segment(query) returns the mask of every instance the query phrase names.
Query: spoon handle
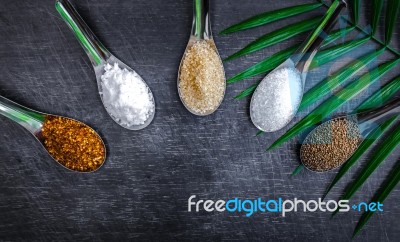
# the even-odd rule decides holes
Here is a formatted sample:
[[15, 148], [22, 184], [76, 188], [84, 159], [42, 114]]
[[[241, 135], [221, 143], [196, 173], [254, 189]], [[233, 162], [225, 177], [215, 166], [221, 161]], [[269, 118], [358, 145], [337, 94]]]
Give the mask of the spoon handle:
[[204, 39], [212, 39], [212, 35], [211, 28], [209, 12], [209, 0], [194, 0], [193, 3], [194, 6], [193, 11], [193, 19], [191, 35], [197, 37], [195, 38], [199, 40]]
[[311, 62], [327, 35], [332, 29], [335, 25], [340, 13], [345, 6], [346, 8], [346, 2], [343, 0], [335, 0], [331, 5], [327, 11], [319, 25], [315, 29], [313, 32], [302, 45], [298, 49], [293, 56], [294, 56], [296, 67], [301, 73], [308, 71]]
[[62, 18], [67, 24], [74, 33], [79, 42], [82, 46], [92, 62], [93, 66], [97, 66], [101, 64], [109, 58], [110, 54], [93, 33], [84, 21], [80, 16], [76, 10], [68, 0], [57, 0], [55, 6]]
[[44, 121], [45, 115], [34, 111], [20, 105], [4, 97], [0, 96], [0, 114], [14, 121], [22, 126], [28, 130], [35, 135], [39, 133], [42, 127]]
[[365, 133], [369, 131], [373, 128], [384, 122], [397, 115], [400, 115], [400, 97], [397, 98], [381, 107], [372, 110], [359, 113], [356, 114], [360, 129], [362, 133]]

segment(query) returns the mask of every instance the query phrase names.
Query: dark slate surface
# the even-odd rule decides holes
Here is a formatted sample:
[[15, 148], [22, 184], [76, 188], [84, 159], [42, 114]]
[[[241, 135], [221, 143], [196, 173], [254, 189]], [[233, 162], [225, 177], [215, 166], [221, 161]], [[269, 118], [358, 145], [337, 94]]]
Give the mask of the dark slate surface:
[[[187, 200], [190, 195], [197, 195], [197, 199], [262, 198], [268, 199], [285, 198], [318, 199], [336, 172], [317, 174], [303, 172], [294, 178], [289, 176], [298, 163], [297, 146], [298, 139], [294, 139], [272, 152], [263, 151], [281, 132], [255, 137], [256, 129], [250, 122], [248, 112], [248, 100], [233, 101], [233, 96], [260, 77], [247, 80], [228, 87], [226, 97], [218, 112], [208, 117], [195, 117], [185, 110], [178, 97], [176, 87], [177, 68], [186, 44], [191, 25], [192, 3], [186, 0], [160, 0], [112, 1], [100, 0], [74, 1], [80, 13], [105, 45], [117, 56], [140, 73], [155, 93], [157, 105], [157, 114], [151, 126], [139, 132], [124, 130], [110, 119], [102, 106], [96, 88], [94, 73], [87, 57], [73, 35], [55, 11], [53, 0], [40, 1], [0, 0], [0, 94], [29, 107], [45, 112], [68, 116], [86, 122], [100, 132], [108, 147], [108, 158], [101, 170], [93, 174], [77, 174], [65, 170], [55, 163], [29, 133], [5, 118], [1, 118], [0, 135], [0, 240], [103, 240], [107, 241], [138, 240], [205, 240], [349, 241], [361, 213], [352, 211], [331, 220], [329, 213], [293, 213], [284, 218], [276, 214], [256, 214], [249, 218], [237, 213], [187, 213]], [[256, 13], [310, 1], [257, 1], [253, 0], [235, 1], [221, 1], [212, 2], [213, 33]], [[398, 203], [400, 188], [396, 188], [384, 204], [385, 212], [374, 216], [356, 241], [396, 241], [400, 236], [400, 230], [397, 222], [400, 214]], [[288, 20], [227, 37], [215, 37], [222, 58], [227, 56], [264, 33], [296, 21], [323, 13], [321, 9]], [[398, 148], [354, 197], [354, 202], [369, 201], [399, 157]], [[305, 38], [301, 36], [225, 65], [228, 77], [263, 58]], [[368, 48], [363, 48], [332, 64], [314, 71], [309, 77], [307, 88], [337, 67], [355, 58], [375, 46], [369, 43]], [[344, 106], [341, 111], [349, 110], [398, 72], [394, 71], [348, 105]], [[360, 167], [358, 164], [330, 195], [329, 199], [336, 199]]]

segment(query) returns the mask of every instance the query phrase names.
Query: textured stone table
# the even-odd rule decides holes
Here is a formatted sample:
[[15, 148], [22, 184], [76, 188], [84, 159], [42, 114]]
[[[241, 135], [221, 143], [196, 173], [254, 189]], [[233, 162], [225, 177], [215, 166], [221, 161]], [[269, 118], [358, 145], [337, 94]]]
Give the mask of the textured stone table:
[[[245, 240], [348, 241], [361, 214], [351, 211], [331, 220], [329, 213], [292, 213], [283, 218], [279, 214], [257, 213], [249, 218], [242, 213], [188, 213], [187, 202], [190, 195], [196, 195], [197, 199], [262, 198], [268, 199], [285, 198], [318, 199], [336, 173], [316, 174], [304, 171], [296, 177], [289, 176], [298, 164], [298, 138], [294, 139], [268, 154], [265, 150], [282, 132], [255, 137], [257, 130], [251, 123], [248, 112], [249, 99], [234, 101], [232, 97], [261, 77], [254, 78], [229, 86], [223, 104], [215, 114], [205, 117], [195, 117], [185, 110], [178, 97], [176, 87], [177, 69], [188, 39], [192, 18], [192, 2], [187, 0], [153, 0], [117, 1], [96, 0], [74, 1], [75, 6], [106, 47], [118, 57], [139, 72], [152, 89], [156, 97], [157, 113], [152, 125], [141, 131], [135, 132], [122, 129], [110, 119], [102, 106], [91, 65], [83, 50], [56, 11], [52, 0], [40, 1], [0, 0], [0, 94], [22, 104], [41, 111], [72, 117], [85, 122], [98, 131], [106, 142], [108, 158], [101, 170], [92, 174], [76, 174], [65, 170], [56, 164], [28, 132], [5, 118], [0, 118], [0, 240], [103, 240], [107, 241], [172, 240], [193, 240], [198, 241], [221, 240]], [[254, 0], [232, 1], [217, 0], [212, 3], [212, 21], [214, 34], [232, 24], [257, 13], [309, 1], [258, 1]], [[400, 214], [398, 203], [400, 191], [398, 186], [385, 203], [385, 212], [374, 216], [356, 241], [394, 241], [400, 237], [400, 230], [397, 222]], [[300, 16], [227, 37], [215, 37], [222, 57], [226, 57], [264, 33], [296, 21], [323, 13], [323, 8]], [[354, 196], [354, 202], [369, 201], [399, 157], [398, 148]], [[228, 77], [273, 53], [303, 39], [303, 35], [224, 65]], [[312, 72], [307, 83], [308, 88], [328, 74], [336, 66], [344, 63], [368, 50], [364, 48], [340, 60]], [[358, 164], [330, 195], [328, 199], [338, 199], [344, 187], [359, 170]], [[340, 110], [351, 110], [380, 85], [376, 85]], [[396, 70], [380, 81], [384, 83], [396, 75]], [[361, 164], [367, 161], [367, 155]]]

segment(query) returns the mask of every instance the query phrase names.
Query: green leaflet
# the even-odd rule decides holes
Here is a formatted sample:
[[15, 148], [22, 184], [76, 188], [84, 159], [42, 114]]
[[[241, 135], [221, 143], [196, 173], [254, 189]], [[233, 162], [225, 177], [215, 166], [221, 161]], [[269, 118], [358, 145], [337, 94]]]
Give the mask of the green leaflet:
[[348, 26], [350, 27], [343, 28], [336, 30], [332, 31], [326, 38], [324, 41], [323, 45], [320, 47], [323, 48], [327, 46], [335, 41], [341, 37], [343, 38], [344, 37], [348, 34], [355, 29], [355, 26]]
[[350, 169], [360, 158], [375, 142], [377, 140], [385, 133], [385, 131], [393, 125], [397, 119], [397, 116], [388, 120], [379, 126], [365, 138], [355, 152], [343, 166], [342, 166], [337, 174], [329, 186], [323, 197], [323, 200], [330, 191], [337, 183]]
[[260, 82], [261, 81], [257, 81], [256, 83], [250, 86], [233, 98], [237, 99], [241, 99], [247, 96], [252, 94], [256, 89], [258, 85]]
[[[261, 74], [265, 74], [276, 67], [288, 58], [289, 58], [299, 45], [296, 45], [278, 52], [266, 58], [260, 62], [256, 64], [251, 66], [245, 70], [227, 80], [227, 83], [233, 83], [243, 79], [255, 76]], [[328, 45], [341, 37], [345, 36], [355, 28], [353, 26], [333, 31], [327, 37], [324, 42], [323, 47]]]
[[372, 156], [370, 160], [362, 170], [359, 175], [351, 184], [346, 190], [344, 194], [341, 199], [345, 200], [349, 200], [352, 196], [363, 184], [366, 180], [379, 166], [400, 143], [400, 125], [398, 125], [388, 136], [382, 144], [377, 147], [376, 151]]
[[333, 75], [328, 77], [321, 81], [316, 85], [304, 94], [302, 101], [299, 107], [299, 111], [305, 110], [305, 108], [319, 100], [322, 97], [332, 92], [336, 89], [343, 83], [350, 79], [354, 76], [378, 56], [384, 52], [385, 48], [383, 48], [377, 51], [373, 50], [373, 51], [367, 54], [345, 66]]
[[[392, 118], [383, 123], [368, 135], [355, 152], [349, 159], [341, 168], [330, 185], [325, 193], [324, 198], [337, 183], [347, 172], [359, 159], [364, 153], [369, 148], [374, 144], [374, 142], [380, 138], [386, 130], [390, 128], [397, 119], [397, 117]], [[368, 109], [376, 108], [380, 106], [394, 96], [400, 88], [400, 77], [397, 77], [384, 86], [379, 90], [372, 95], [360, 105], [355, 109], [359, 112], [365, 111]]]
[[312, 3], [310, 4], [304, 4], [285, 8], [260, 14], [252, 17], [230, 27], [220, 32], [220, 35], [224, 35], [256, 27], [286, 18], [293, 16], [311, 11], [321, 6], [321, 3]]
[[[400, 162], [398, 162], [398, 163], [384, 183], [382, 184], [381, 189], [378, 193], [376, 193], [371, 201], [374, 202], [378, 202], [383, 203], [384, 201], [388, 196], [391, 192], [397, 185], [400, 181]], [[355, 229], [353, 234], [353, 238], [357, 235], [372, 216], [374, 212], [369, 211], [365, 213], [364, 213], [360, 219]]]
[[385, 103], [397, 93], [400, 91], [400, 76], [399, 76], [388, 83], [370, 97], [361, 104], [357, 109], [359, 111], [365, 111], [372, 108], [375, 108], [382, 105], [384, 103]]
[[350, 100], [356, 96], [381, 77], [399, 63], [400, 59], [396, 59], [385, 63], [380, 65], [369, 72], [363, 75], [357, 80], [355, 80], [339, 92], [332, 96], [297, 123], [292, 127], [282, 136], [275, 141], [267, 150], [271, 150], [276, 147], [298, 134], [302, 131], [320, 122], [329, 115], [335, 111], [345, 103]]
[[320, 22], [321, 16], [319, 16], [314, 18], [292, 24], [264, 35], [256, 40], [252, 42], [242, 49], [223, 60], [228, 61], [247, 54], [252, 53], [259, 50], [275, 44], [283, 41], [300, 34], [308, 31], [312, 29]]
[[292, 172], [291, 176], [294, 176], [298, 174], [304, 169], [304, 165], [300, 164], [300, 165], [296, 167], [296, 169]]
[[361, 0], [351, 0], [352, 6], [353, 20], [357, 25], [359, 21], [360, 11], [360, 4]]
[[370, 38], [366, 37], [361, 39], [355, 40], [351, 40], [347, 42], [330, 47], [331, 48], [324, 49], [317, 53], [316, 57], [312, 62], [309, 69], [313, 69], [329, 62], [333, 60], [338, 58], [338, 57], [351, 51], [363, 44], [367, 42]]
[[372, 7], [373, 5], [373, 11], [372, 18], [371, 23], [372, 21], [372, 33], [370, 34], [375, 35], [376, 33], [376, 32], [379, 22], [381, 13], [383, 8], [384, 0], [373, 0]]
[[289, 58], [298, 47], [300, 45], [296, 45], [289, 48], [276, 53], [256, 64], [241, 72], [235, 76], [227, 80], [227, 83], [233, 83], [240, 80], [257, 75], [265, 73], [275, 68], [285, 61], [285, 60]]
[[399, 0], [388, 0], [387, 5], [385, 23], [385, 44], [388, 45], [390, 44], [393, 33], [394, 28], [396, 24], [397, 17], [399, 12], [400, 2]]

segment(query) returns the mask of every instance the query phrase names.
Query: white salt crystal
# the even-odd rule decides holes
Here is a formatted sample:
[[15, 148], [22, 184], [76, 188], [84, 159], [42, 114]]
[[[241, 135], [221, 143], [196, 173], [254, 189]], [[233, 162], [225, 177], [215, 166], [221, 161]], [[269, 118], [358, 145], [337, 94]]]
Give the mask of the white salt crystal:
[[154, 109], [154, 103], [151, 92], [147, 86], [136, 72], [125, 69], [121, 69], [117, 63], [111, 65], [107, 63], [104, 68], [105, 72], [101, 77], [102, 95], [104, 105], [111, 116], [124, 126], [135, 126], [144, 124], [151, 115]]

